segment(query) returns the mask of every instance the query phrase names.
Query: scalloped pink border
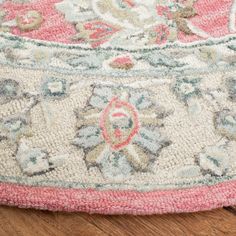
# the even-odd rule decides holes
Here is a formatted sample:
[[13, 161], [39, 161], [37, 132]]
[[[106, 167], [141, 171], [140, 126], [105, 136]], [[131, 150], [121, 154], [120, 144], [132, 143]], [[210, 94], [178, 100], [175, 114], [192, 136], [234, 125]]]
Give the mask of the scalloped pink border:
[[222, 183], [212, 186], [205, 186], [179, 190], [171, 190], [144, 192], [131, 191], [107, 190], [79, 189], [72, 189], [49, 187], [35, 187], [6, 183], [0, 183], [0, 204], [29, 208], [45, 209], [55, 211], [79, 211], [92, 213], [111, 214], [157, 214], [168, 213], [191, 212], [207, 210], [236, 204], [236, 181], [227, 181], [229, 182]]
[[[40, 28], [32, 31], [20, 31], [20, 29], [16, 27], [12, 27], [11, 32], [12, 33], [19, 36], [28, 37], [33, 39], [37, 39], [67, 43], [79, 43], [71, 40], [71, 36], [77, 33], [73, 24], [66, 21], [62, 13], [56, 10], [55, 4], [63, 0], [40, 0], [32, 1], [23, 4], [17, 3], [13, 1], [5, 0], [0, 6], [8, 12], [5, 18], [6, 21], [10, 21], [14, 19], [18, 14], [23, 13], [28, 10], [35, 10], [41, 12], [44, 20]], [[193, 25], [203, 30], [212, 37], [221, 37], [230, 34], [228, 27], [229, 22], [229, 12], [232, 4], [232, 0], [198, 0], [195, 4], [195, 9], [198, 14], [190, 19]], [[178, 35], [180, 41], [187, 43], [187, 42], [191, 42], [202, 39], [198, 36], [194, 35], [187, 35], [182, 32], [181, 31]], [[104, 42], [101, 41], [97, 46], [95, 43], [94, 47], [99, 46], [99, 44]]]

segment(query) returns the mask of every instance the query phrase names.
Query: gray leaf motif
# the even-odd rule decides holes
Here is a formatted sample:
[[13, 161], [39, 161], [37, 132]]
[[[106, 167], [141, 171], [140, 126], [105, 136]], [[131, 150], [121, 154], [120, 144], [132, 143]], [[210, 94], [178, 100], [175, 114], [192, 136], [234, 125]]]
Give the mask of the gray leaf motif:
[[225, 149], [221, 147], [215, 146], [208, 146], [210, 147], [206, 147], [199, 155], [198, 154], [197, 161], [202, 169], [203, 170], [209, 172], [214, 175], [219, 176], [225, 175], [229, 167], [230, 161], [230, 157]]
[[19, 96], [20, 92], [19, 83], [17, 81], [10, 79], [3, 79], [3, 81], [0, 77], [0, 105], [11, 101], [11, 100], [15, 99]]
[[179, 79], [178, 77], [172, 87], [172, 91], [174, 92], [178, 99], [186, 103], [189, 99], [194, 97], [198, 97], [201, 95], [200, 84], [201, 78], [196, 78], [180, 77]]
[[134, 137], [134, 143], [135, 143], [142, 147], [149, 152], [155, 155], [158, 155], [162, 148], [167, 146], [170, 145], [170, 141], [169, 141], [161, 135], [161, 134], [158, 129], [152, 130], [145, 127], [141, 127], [143, 128], [140, 128], [140, 131], [138, 135]]
[[104, 177], [111, 179], [115, 181], [120, 181], [125, 179], [129, 177], [131, 174], [133, 170], [125, 155], [121, 152], [115, 152], [107, 151], [104, 155], [103, 159], [102, 159], [100, 164], [102, 173], [103, 173]]
[[85, 149], [87, 149], [95, 147], [104, 141], [99, 127], [93, 126], [82, 126], [78, 131], [78, 132], [74, 140], [73, 139], [73, 144], [76, 146], [81, 147]]
[[22, 142], [19, 146], [15, 157], [23, 173], [29, 176], [31, 176], [44, 173], [62, 165], [63, 165], [65, 160], [68, 156], [69, 155], [59, 155], [51, 157], [49, 155], [46, 151], [42, 150], [43, 149], [33, 147], [33, 148], [29, 147], [26, 143]]
[[31, 176], [37, 174], [42, 173], [49, 170], [50, 166], [49, 167], [48, 157], [48, 153], [38, 148], [31, 148], [26, 145], [27, 144], [22, 143], [18, 148], [16, 155], [16, 159], [18, 162], [21, 169], [23, 173], [28, 175]]
[[215, 127], [218, 132], [222, 135], [230, 139], [232, 139], [236, 140], [236, 114], [229, 110], [225, 109], [221, 111], [217, 113], [216, 112], [215, 121]]
[[233, 101], [234, 102], [236, 102], [236, 78], [228, 78], [226, 82], [226, 86], [228, 90], [229, 99]]
[[30, 122], [28, 117], [24, 115], [18, 115], [14, 116], [13, 116], [0, 120], [0, 137], [6, 138], [6, 139], [14, 141], [14, 142], [18, 140], [21, 136], [25, 134], [27, 135], [29, 131], [29, 126], [28, 128], [29, 122]]
[[62, 52], [56, 54], [55, 56], [69, 65], [74, 68], [86, 70], [91, 69], [97, 69], [101, 68], [103, 62], [107, 56], [100, 52], [97, 52], [89, 51], [89, 53], [85, 52], [80, 54], [74, 54]]
[[156, 68], [157, 67], [161, 67], [174, 68], [178, 67], [181, 68], [185, 66], [186, 66], [186, 64], [178, 62], [179, 61], [172, 59], [174, 58], [163, 54], [158, 51], [155, 51], [153, 52], [144, 53], [140, 58], [137, 57], [136, 59], [142, 59], [146, 61], [152, 66]]

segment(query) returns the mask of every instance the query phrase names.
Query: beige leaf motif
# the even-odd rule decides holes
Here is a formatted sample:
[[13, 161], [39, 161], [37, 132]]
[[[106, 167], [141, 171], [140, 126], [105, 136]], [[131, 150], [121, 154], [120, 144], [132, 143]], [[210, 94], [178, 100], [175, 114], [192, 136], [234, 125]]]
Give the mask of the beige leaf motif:
[[187, 23], [186, 18], [189, 18], [194, 16], [197, 15], [197, 14], [194, 8], [192, 7], [186, 7], [181, 9], [174, 14], [174, 19], [176, 23], [178, 30], [183, 32], [188, 35], [190, 35], [194, 34], [188, 26]]
[[190, 28], [189, 28], [185, 19], [179, 18], [180, 19], [176, 19], [176, 22], [178, 30], [183, 32], [188, 35], [192, 35], [193, 33]]
[[194, 8], [192, 7], [186, 7], [184, 8], [179, 10], [179, 14], [181, 18], [187, 18], [192, 17], [196, 15], [196, 12]]

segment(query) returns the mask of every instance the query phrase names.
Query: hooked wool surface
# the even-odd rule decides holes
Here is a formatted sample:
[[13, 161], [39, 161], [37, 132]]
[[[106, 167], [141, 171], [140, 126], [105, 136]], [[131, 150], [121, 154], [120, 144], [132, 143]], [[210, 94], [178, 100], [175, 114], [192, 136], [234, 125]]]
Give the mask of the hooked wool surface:
[[34, 0], [0, 0], [0, 204], [58, 211], [82, 211], [91, 213], [114, 214], [148, 214], [201, 211], [236, 204], [236, 4], [236, 0]]

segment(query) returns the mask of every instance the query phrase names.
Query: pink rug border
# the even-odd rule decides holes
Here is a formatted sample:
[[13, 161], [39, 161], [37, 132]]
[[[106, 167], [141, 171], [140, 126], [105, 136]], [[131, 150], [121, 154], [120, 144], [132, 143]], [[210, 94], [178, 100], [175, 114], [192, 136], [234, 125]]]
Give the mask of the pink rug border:
[[28, 208], [45, 209], [53, 211], [70, 211], [68, 212], [78, 211], [91, 213], [110, 214], [137, 214], [141, 215], [171, 213], [192, 212], [208, 210], [225, 206], [236, 205], [236, 180], [222, 183], [212, 186], [204, 186], [179, 190], [166, 190], [146, 192], [111, 190], [77, 189], [72, 189], [49, 187], [36, 187], [5, 183], [0, 183], [0, 204]]

